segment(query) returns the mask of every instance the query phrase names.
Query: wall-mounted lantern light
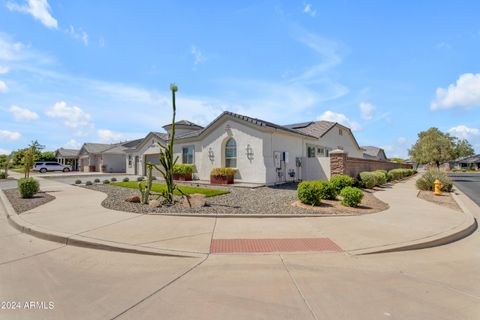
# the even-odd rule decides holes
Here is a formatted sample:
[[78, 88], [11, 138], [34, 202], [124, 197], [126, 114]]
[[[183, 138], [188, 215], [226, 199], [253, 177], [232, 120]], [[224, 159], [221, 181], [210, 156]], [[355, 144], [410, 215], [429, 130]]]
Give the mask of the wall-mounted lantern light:
[[208, 156], [210, 161], [213, 162], [214, 162], [215, 156], [214, 152], [211, 147], [210, 147], [208, 151]]
[[252, 148], [249, 143], [246, 148], [246, 153], [247, 157], [249, 160], [253, 160], [254, 156], [253, 148]]

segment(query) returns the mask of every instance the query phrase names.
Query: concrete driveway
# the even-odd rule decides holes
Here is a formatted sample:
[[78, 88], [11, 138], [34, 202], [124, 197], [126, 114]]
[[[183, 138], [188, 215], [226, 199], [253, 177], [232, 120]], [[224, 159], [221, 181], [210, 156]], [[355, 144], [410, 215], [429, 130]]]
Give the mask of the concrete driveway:
[[470, 172], [453, 172], [448, 174], [449, 176], [457, 187], [463, 192], [469, 196], [476, 204], [480, 206], [480, 173]]

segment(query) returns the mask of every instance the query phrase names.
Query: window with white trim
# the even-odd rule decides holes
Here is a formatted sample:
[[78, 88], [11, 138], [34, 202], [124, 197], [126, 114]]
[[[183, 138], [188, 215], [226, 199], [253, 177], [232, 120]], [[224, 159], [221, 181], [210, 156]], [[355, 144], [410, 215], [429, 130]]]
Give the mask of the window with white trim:
[[231, 138], [226, 142], [225, 147], [225, 167], [237, 168], [237, 148], [236, 141], [232, 138]]
[[182, 163], [185, 164], [194, 164], [194, 147], [193, 145], [191, 146], [186, 146], [182, 148]]

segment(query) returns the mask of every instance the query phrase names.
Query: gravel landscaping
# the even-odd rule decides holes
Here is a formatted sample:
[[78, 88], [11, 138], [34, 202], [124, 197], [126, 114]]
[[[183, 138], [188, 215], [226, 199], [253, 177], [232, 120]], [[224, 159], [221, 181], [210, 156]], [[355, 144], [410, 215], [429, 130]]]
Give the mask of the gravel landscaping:
[[8, 190], [3, 190], [6, 196], [10, 202], [12, 206], [18, 215], [19, 214], [28, 211], [51, 201], [55, 199], [55, 197], [44, 192], [40, 192], [36, 194], [33, 198], [29, 199], [25, 199], [21, 198], [19, 191], [16, 189], [6, 189]]
[[[296, 205], [296, 186], [292, 185], [288, 185], [276, 187], [262, 187], [253, 189], [243, 188], [228, 188], [231, 193], [207, 198], [207, 206], [198, 208], [186, 208], [178, 204], [170, 207], [164, 206], [157, 208], [152, 208], [146, 205], [136, 203], [126, 202], [125, 199], [130, 197], [139, 195], [138, 190], [109, 185], [103, 185], [97, 184], [90, 186], [81, 186], [89, 189], [104, 192], [109, 196], [101, 203], [104, 207], [115, 210], [139, 213], [160, 214], [173, 214], [177, 213], [198, 214], [221, 214], [244, 215], [253, 214], [257, 215], [261, 214], [270, 215], [346, 215], [370, 213], [382, 211], [388, 208], [388, 205], [373, 196], [372, 192], [365, 191], [364, 200], [359, 208], [348, 208], [341, 205], [340, 201], [324, 201], [321, 206], [313, 208], [309, 206], [300, 205]], [[210, 186], [201, 186], [210, 188]]]
[[435, 193], [431, 191], [420, 191], [417, 196], [421, 199], [449, 208], [457, 211], [462, 212], [461, 208], [459, 206], [450, 193], [446, 192], [443, 192], [441, 196], [437, 196], [433, 194]]

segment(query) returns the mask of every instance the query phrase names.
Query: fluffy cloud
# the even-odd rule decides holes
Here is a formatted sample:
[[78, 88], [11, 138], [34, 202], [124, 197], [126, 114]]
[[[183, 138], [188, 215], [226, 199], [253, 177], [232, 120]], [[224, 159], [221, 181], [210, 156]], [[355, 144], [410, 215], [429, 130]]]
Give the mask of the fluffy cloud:
[[56, 103], [46, 111], [46, 115], [53, 118], [57, 118], [62, 119], [67, 127], [74, 128], [89, 126], [93, 125], [91, 121], [91, 116], [80, 108], [76, 106], [71, 107], [67, 106], [66, 102], [62, 101]]
[[8, 88], [5, 82], [0, 80], [0, 93], [4, 93], [8, 91]]
[[372, 119], [374, 113], [376, 108], [374, 105], [366, 102], [361, 102], [359, 107], [360, 107], [361, 114], [363, 119], [368, 120]]
[[452, 135], [459, 138], [466, 139], [471, 139], [471, 138], [480, 136], [480, 129], [475, 128], [471, 128], [464, 125], [459, 125], [449, 129], [448, 132]]
[[120, 133], [121, 132], [116, 132], [106, 129], [98, 129], [97, 132], [98, 138], [99, 138], [101, 142], [106, 142], [110, 143], [114, 142], [118, 142], [125, 138], [124, 134]]
[[199, 48], [194, 45], [192, 45], [191, 48], [191, 53], [194, 59], [194, 65], [198, 65], [204, 63], [206, 60], [206, 58], [203, 53]]
[[436, 89], [436, 98], [431, 104], [431, 110], [446, 109], [457, 107], [462, 107], [466, 108], [471, 107], [480, 106], [480, 73], [475, 74], [467, 73], [460, 76], [454, 84], [449, 85], [447, 89], [441, 88]]
[[9, 68], [5, 66], [0, 66], [0, 74], [5, 74], [9, 72]]
[[333, 111], [328, 110], [318, 117], [318, 120], [324, 120], [333, 122], [337, 122], [349, 128], [354, 131], [361, 130], [361, 126], [356, 122], [351, 120], [343, 114], [339, 113], [331, 112]]
[[14, 105], [13, 105], [7, 110], [14, 115], [15, 120], [20, 121], [31, 121], [36, 120], [39, 118], [38, 114], [26, 108], [24, 108]]
[[316, 16], [317, 11], [314, 9], [313, 8], [311, 4], [309, 3], [305, 3], [304, 5], [303, 12], [313, 17]]
[[12, 140], [12, 141], [20, 139], [21, 135], [19, 132], [15, 132], [7, 130], [0, 130], [0, 139]]
[[80, 143], [77, 141], [73, 139], [69, 140], [64, 146], [66, 148], [75, 149], [79, 149], [81, 147], [81, 143]]
[[58, 27], [58, 23], [56, 19], [51, 15], [50, 11], [50, 7], [47, 0], [28, 0], [27, 4], [21, 5], [14, 2], [7, 2], [7, 8], [10, 10], [32, 15], [33, 17], [47, 27], [56, 29]]
[[0, 155], [8, 155], [12, 152], [11, 151], [4, 149], [0, 148]]
[[85, 46], [88, 46], [89, 42], [89, 34], [80, 28], [76, 28], [71, 25], [70, 26], [65, 32], [73, 38], [77, 40], [82, 41]]

